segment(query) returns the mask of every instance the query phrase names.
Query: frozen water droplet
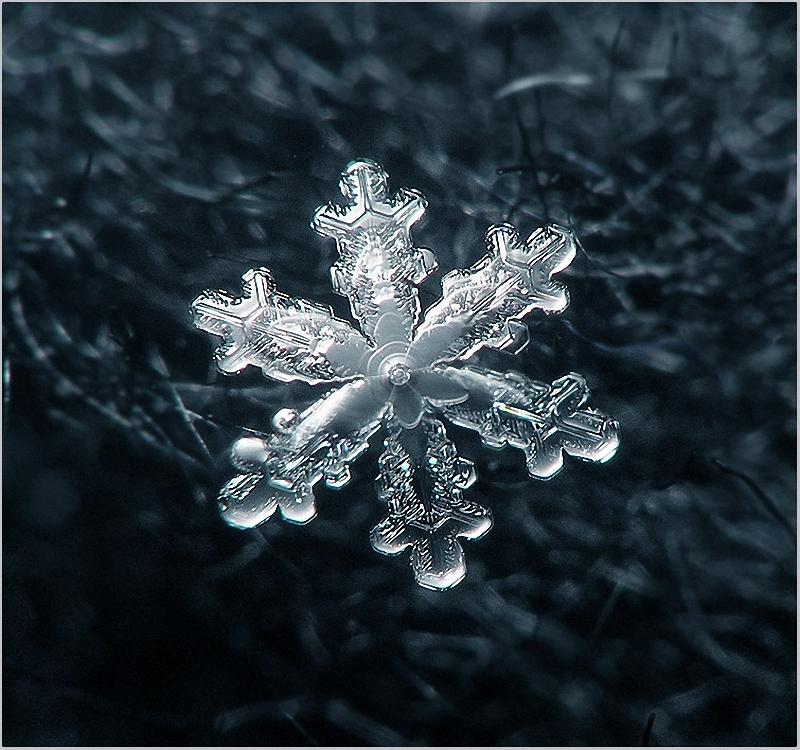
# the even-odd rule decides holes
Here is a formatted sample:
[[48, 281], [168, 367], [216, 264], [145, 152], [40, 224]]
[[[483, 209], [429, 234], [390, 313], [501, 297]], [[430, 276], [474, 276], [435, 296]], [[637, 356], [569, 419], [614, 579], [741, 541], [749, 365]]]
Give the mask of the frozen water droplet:
[[273, 427], [278, 431], [282, 433], [288, 433], [295, 425], [298, 418], [298, 413], [296, 410], [289, 408], [285, 408], [278, 411], [274, 416], [272, 420]]
[[244, 467], [258, 467], [266, 461], [267, 455], [267, 448], [265, 442], [259, 438], [249, 437], [243, 437], [236, 441], [232, 449], [232, 457], [235, 464]]

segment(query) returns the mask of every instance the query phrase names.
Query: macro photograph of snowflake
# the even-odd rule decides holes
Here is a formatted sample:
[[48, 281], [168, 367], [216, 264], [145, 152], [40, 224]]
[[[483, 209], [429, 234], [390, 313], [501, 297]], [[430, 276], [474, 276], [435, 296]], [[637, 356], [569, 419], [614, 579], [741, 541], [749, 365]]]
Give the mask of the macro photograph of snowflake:
[[9, 746], [796, 746], [796, 6], [788, 3], [19, 3], [3, 4], [3, 627], [2, 744]]

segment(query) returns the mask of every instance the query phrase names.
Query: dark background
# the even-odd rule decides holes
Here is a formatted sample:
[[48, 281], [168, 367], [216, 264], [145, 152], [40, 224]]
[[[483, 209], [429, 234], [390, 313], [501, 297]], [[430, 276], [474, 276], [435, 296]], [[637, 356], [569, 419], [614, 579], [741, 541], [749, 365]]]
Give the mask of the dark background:
[[[8, 3], [3, 6], [4, 284], [3, 743], [8, 744], [795, 744], [795, 9], [794, 5], [49, 5]], [[338, 172], [356, 156], [379, 160], [397, 186], [421, 189], [431, 204], [415, 240], [436, 251], [442, 272], [477, 259], [488, 224], [509, 219], [525, 234], [547, 219], [573, 225], [584, 247], [566, 274], [573, 302], [561, 318], [531, 317], [532, 344], [519, 358], [487, 352], [478, 361], [549, 380], [574, 369], [588, 377], [594, 405], [621, 420], [622, 448], [606, 467], [572, 462], [548, 484], [528, 479], [520, 453], [487, 451], [465, 431], [451, 431], [480, 474], [471, 496], [494, 510], [495, 528], [481, 541], [466, 543], [468, 579], [449, 593], [416, 588], [405, 558], [380, 558], [369, 548], [368, 531], [382, 514], [373, 493], [376, 447], [356, 466], [354, 482], [341, 492], [318, 489], [320, 517], [304, 528], [272, 521], [249, 533], [226, 528], [215, 511], [215, 491], [230, 474], [226, 451], [243, 426], [265, 430], [278, 407], [307, 405], [319, 391], [265, 381], [256, 371], [230, 379], [214, 373], [211, 338], [192, 329], [187, 304], [205, 287], [239, 288], [239, 276], [251, 266], [269, 265], [283, 291], [348, 310], [328, 285], [334, 249], [307, 227], [315, 206], [337, 196]], [[437, 299], [439, 274], [421, 290], [424, 305]]]

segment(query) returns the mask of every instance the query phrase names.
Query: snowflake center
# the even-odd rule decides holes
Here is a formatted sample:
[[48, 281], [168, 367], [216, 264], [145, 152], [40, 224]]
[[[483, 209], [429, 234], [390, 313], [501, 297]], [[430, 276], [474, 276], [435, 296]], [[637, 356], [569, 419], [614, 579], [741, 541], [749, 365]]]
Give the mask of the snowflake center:
[[407, 384], [411, 378], [411, 371], [409, 367], [402, 363], [397, 363], [390, 368], [388, 372], [388, 377], [391, 383], [396, 386], [402, 386]]

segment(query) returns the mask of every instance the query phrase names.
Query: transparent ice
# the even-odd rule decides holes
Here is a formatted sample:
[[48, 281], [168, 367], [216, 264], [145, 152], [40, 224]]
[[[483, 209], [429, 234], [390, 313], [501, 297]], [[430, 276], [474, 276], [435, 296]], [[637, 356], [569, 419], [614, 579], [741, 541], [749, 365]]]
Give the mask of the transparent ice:
[[501, 373], [460, 363], [485, 346], [518, 353], [527, 342], [527, 329], [520, 319], [535, 310], [560, 314], [569, 304], [567, 289], [552, 277], [570, 264], [576, 252], [572, 232], [554, 225], [537, 228], [522, 242], [512, 225], [493, 225], [486, 234], [487, 253], [470, 268], [452, 271], [443, 277], [443, 296], [422, 315], [417, 288], [438, 266], [432, 250], [414, 246], [410, 228], [425, 213], [426, 199], [408, 188], [389, 194], [387, 173], [375, 162], [360, 160], [348, 165], [340, 180], [345, 205], [330, 203], [317, 209], [311, 225], [319, 234], [336, 239], [339, 258], [330, 269], [334, 291], [348, 298], [358, 329], [334, 316], [329, 308], [278, 292], [269, 269], [247, 270], [239, 297], [223, 291], [205, 291], [191, 304], [195, 326], [223, 339], [215, 354], [218, 369], [229, 375], [255, 365], [269, 378], [334, 386], [301, 414], [284, 408], [273, 417], [273, 434], [242, 437], [232, 447], [232, 461], [238, 472], [221, 490], [219, 500], [222, 517], [232, 526], [249, 529], [279, 512], [285, 520], [303, 525], [316, 516], [314, 485], [322, 480], [331, 488], [343, 488], [351, 479], [349, 465], [367, 449], [370, 439], [380, 431], [386, 433], [376, 489], [387, 513], [370, 534], [374, 549], [390, 556], [409, 550], [415, 580], [428, 589], [448, 589], [463, 580], [466, 568], [460, 539], [477, 539], [492, 527], [491, 511], [465, 497], [476, 476], [472, 462], [460, 456], [446, 433], [443, 418], [477, 432], [485, 445], [498, 449], [508, 445], [523, 451], [530, 476], [548, 480], [562, 468], [564, 454], [595, 462], [609, 461], [618, 447], [618, 423], [585, 405], [589, 392], [583, 377], [572, 372], [548, 385], [515, 373]]

